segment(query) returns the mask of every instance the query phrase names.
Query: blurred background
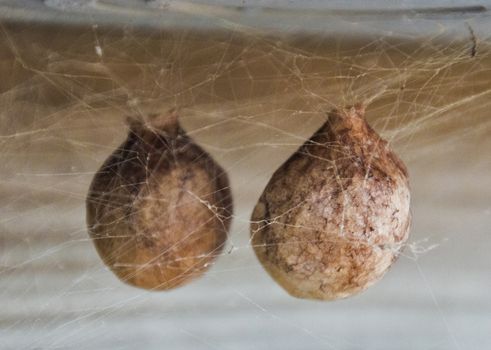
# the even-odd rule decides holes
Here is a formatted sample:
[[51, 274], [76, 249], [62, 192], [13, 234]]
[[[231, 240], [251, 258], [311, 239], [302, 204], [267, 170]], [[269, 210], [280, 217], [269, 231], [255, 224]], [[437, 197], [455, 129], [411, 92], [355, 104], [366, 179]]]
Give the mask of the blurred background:
[[[490, 1], [399, 1], [395, 2], [331, 1], [123, 1], [25, 0], [0, 2], [0, 349], [327, 349], [484, 349], [491, 346], [491, 113]], [[367, 117], [371, 125], [389, 142], [408, 166], [412, 191], [413, 228], [406, 250], [382, 281], [358, 296], [332, 302], [317, 302], [292, 298], [272, 281], [257, 261], [249, 242], [249, 216], [262, 190], [277, 167], [322, 124], [328, 110], [362, 101], [368, 102]], [[88, 236], [85, 223], [85, 197], [93, 174], [126, 136], [126, 116], [165, 111], [175, 107], [180, 109], [183, 126], [229, 173], [235, 204], [235, 215], [227, 247], [206, 275], [182, 288], [166, 292], [147, 292], [121, 283], [101, 262]]]

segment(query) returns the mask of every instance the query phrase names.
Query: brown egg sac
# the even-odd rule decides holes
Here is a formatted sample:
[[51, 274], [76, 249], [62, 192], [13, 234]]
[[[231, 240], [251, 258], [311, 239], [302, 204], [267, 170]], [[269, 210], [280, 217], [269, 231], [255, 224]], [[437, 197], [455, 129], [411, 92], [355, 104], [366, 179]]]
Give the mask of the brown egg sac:
[[94, 177], [86, 202], [89, 233], [102, 260], [122, 281], [138, 287], [157, 290], [164, 290], [180, 286], [201, 275], [221, 252], [226, 240], [232, 214], [232, 201], [227, 174], [201, 147], [200, 149], [179, 125], [176, 113], [172, 112], [167, 115], [156, 115], [138, 119], [129, 119], [130, 130], [127, 139], [106, 161]]
[[410, 223], [410, 195], [407, 170], [402, 162], [389, 147], [367, 123], [361, 105], [340, 111], [332, 111], [324, 125], [287, 160], [272, 176], [253, 212], [251, 230], [252, 242], [256, 255], [269, 274], [288, 292], [295, 297], [328, 300], [347, 297], [364, 290], [381, 278], [399, 255], [408, 236]]

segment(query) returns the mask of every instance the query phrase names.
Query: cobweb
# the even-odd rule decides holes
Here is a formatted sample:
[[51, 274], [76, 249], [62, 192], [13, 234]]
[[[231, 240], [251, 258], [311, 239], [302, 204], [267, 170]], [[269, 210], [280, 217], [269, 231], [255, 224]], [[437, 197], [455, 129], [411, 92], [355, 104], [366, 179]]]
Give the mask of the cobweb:
[[[185, 30], [172, 32], [91, 26], [58, 28], [53, 26], [3, 24], [0, 28], [1, 109], [0, 202], [0, 347], [7, 349], [161, 349], [451, 349], [481, 349], [491, 345], [491, 313], [489, 261], [491, 210], [490, 204], [491, 58], [486, 38], [478, 37], [469, 23], [467, 37], [453, 40], [442, 33], [429, 37], [395, 38], [388, 35], [366, 39], [349, 36], [272, 36], [250, 28], [229, 28], [228, 32], [201, 33]], [[292, 298], [273, 282], [257, 262], [249, 242], [250, 213], [262, 190], [277, 167], [322, 124], [328, 110], [366, 101], [369, 123], [386, 139], [408, 165], [412, 190], [413, 229], [403, 255], [381, 282], [356, 297], [325, 304]], [[183, 287], [167, 292], [144, 291], [121, 283], [100, 260], [87, 233], [84, 202], [93, 174], [126, 136], [125, 117], [165, 111], [178, 107], [182, 123], [189, 135], [221, 164], [230, 176], [235, 208], [228, 244], [204, 276]]]

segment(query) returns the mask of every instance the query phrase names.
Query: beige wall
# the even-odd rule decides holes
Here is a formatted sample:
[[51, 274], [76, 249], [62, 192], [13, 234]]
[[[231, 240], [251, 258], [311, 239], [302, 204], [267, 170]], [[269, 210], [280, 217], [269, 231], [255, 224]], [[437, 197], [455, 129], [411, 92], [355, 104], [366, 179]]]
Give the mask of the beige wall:
[[[61, 27], [0, 25], [0, 306], [0, 345], [10, 348], [60, 346], [64, 348], [136, 348], [160, 348], [163, 344], [175, 349], [203, 347], [243, 349], [316, 348], [480, 349], [491, 343], [490, 261], [491, 187], [491, 58], [487, 43], [478, 39], [477, 55], [471, 57], [472, 40], [449, 42], [435, 37], [422, 41], [389, 39], [350, 40], [346, 37], [267, 37], [239, 28], [230, 36], [184, 32], [157, 32], [81, 27]], [[327, 109], [370, 100], [367, 115], [372, 126], [390, 141], [409, 167], [413, 194], [414, 228], [405, 254], [383, 280], [367, 292], [350, 300], [322, 304], [292, 299], [276, 286], [258, 265], [248, 244], [248, 221], [252, 207], [273, 171], [321, 124]], [[180, 109], [184, 126], [229, 171], [237, 209], [228, 251], [203, 279], [171, 293], [148, 293], [120, 284], [101, 264], [87, 236], [84, 221], [84, 199], [93, 173], [125, 136], [124, 118], [128, 115], [164, 111], [175, 106]]]

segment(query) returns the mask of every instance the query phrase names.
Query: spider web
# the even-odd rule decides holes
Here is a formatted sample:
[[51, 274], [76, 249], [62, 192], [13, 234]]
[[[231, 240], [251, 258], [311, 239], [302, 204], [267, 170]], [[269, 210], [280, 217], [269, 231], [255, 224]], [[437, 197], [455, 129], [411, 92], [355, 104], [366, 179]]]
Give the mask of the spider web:
[[[478, 37], [469, 23], [467, 37], [453, 40], [443, 36], [395, 38], [388, 35], [367, 39], [350, 36], [275, 36], [239, 26], [215, 35], [184, 30], [175, 32], [93, 26], [59, 28], [54, 26], [2, 24], [0, 34], [1, 103], [0, 204], [0, 346], [6, 349], [117, 349], [152, 348], [193, 349], [481, 349], [491, 345], [489, 253], [491, 144], [490, 94], [491, 58], [486, 38]], [[371, 125], [386, 139], [408, 165], [412, 190], [413, 229], [403, 255], [381, 282], [355, 297], [326, 304], [291, 298], [262, 270], [251, 249], [249, 229], [251, 211], [271, 175], [325, 120], [326, 111], [362, 101], [368, 102], [367, 117]], [[101, 164], [126, 137], [125, 117], [165, 111], [177, 107], [187, 133], [228, 171], [236, 208], [227, 246], [203, 277], [170, 292], [152, 292], [133, 288], [118, 281], [101, 262], [87, 233], [84, 204], [90, 181]]]

